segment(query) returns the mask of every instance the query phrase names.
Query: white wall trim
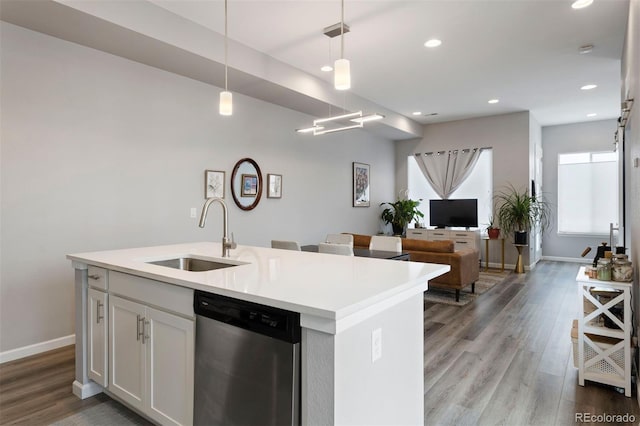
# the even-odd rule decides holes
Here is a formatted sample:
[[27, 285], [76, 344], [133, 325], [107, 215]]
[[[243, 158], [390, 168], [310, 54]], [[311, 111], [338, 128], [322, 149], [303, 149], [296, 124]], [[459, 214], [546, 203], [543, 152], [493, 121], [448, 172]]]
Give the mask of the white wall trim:
[[571, 258], [567, 257], [547, 256], [542, 256], [542, 260], [556, 261], [563, 262], [567, 262], [580, 263], [589, 264], [593, 262], [593, 259], [589, 258]]
[[75, 344], [75, 334], [70, 335], [51, 340], [30, 345], [6, 351], [0, 353], [0, 364], [22, 358], [59, 348], [70, 345]]

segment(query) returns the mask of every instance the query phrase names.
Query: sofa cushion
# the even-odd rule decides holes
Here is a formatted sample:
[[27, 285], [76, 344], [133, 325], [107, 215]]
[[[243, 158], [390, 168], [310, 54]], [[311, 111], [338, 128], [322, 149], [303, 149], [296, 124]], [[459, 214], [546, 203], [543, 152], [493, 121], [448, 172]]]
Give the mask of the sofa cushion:
[[450, 240], [443, 240], [435, 241], [412, 239], [402, 239], [402, 247], [403, 251], [420, 251], [440, 253], [454, 253], [454, 242]]
[[372, 237], [368, 235], [356, 234], [352, 234], [354, 239], [354, 247], [366, 248], [368, 249], [371, 238]]

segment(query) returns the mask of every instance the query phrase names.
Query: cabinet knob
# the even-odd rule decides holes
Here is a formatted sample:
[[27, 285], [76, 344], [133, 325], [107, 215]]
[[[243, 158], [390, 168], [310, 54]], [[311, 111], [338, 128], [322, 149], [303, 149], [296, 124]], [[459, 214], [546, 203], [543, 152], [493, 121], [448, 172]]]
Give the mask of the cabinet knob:
[[87, 277], [93, 280], [98, 280], [100, 279], [100, 275], [92, 274]]

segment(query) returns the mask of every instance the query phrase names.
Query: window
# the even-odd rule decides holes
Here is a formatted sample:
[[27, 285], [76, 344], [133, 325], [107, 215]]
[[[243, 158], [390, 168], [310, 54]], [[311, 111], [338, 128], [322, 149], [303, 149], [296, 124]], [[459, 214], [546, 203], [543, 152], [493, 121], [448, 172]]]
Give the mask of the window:
[[578, 234], [597, 235], [609, 233], [609, 223], [618, 223], [618, 171], [617, 154], [613, 152], [584, 152], [580, 153], [567, 153], [558, 155], [558, 234]]
[[[485, 149], [481, 153], [475, 166], [471, 173], [455, 192], [448, 198], [452, 199], [469, 198], [474, 198], [478, 199], [478, 224], [481, 229], [487, 226], [490, 217], [492, 213], [493, 170], [492, 165], [492, 149]], [[429, 199], [440, 199], [427, 180], [422, 173], [414, 157], [409, 155], [408, 160], [408, 193], [410, 198], [415, 199], [423, 199], [419, 208], [425, 215], [424, 221], [427, 226], [429, 225]]]

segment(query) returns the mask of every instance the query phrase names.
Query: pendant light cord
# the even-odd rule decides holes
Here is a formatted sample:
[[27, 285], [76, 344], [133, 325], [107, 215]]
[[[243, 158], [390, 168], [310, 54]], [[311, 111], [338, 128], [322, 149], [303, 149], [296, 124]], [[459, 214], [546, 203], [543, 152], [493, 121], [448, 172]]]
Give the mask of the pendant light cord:
[[225, 13], [224, 19], [225, 17], [225, 24], [224, 22], [225, 28], [225, 91], [228, 91], [228, 31], [227, 14], [228, 16], [227, 7], [227, 1], [229, 0], [225, 0], [225, 7], [224, 11]]
[[344, 59], [344, 0], [341, 0], [341, 59]]

